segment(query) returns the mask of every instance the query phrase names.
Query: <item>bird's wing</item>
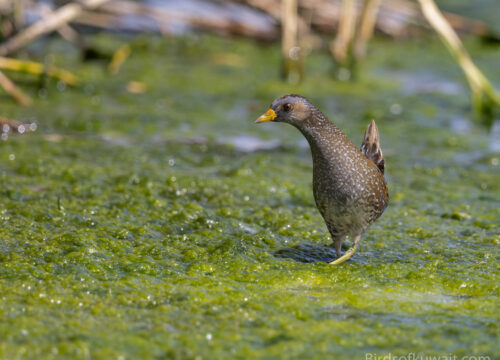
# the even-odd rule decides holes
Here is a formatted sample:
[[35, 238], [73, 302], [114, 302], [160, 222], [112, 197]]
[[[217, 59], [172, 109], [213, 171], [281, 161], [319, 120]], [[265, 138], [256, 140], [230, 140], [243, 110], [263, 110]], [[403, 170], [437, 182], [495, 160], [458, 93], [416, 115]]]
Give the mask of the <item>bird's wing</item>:
[[361, 152], [379, 168], [383, 175], [385, 168], [385, 162], [380, 145], [379, 140], [379, 136], [378, 129], [376, 125], [374, 120], [372, 120], [367, 129], [365, 133], [363, 141], [361, 147]]

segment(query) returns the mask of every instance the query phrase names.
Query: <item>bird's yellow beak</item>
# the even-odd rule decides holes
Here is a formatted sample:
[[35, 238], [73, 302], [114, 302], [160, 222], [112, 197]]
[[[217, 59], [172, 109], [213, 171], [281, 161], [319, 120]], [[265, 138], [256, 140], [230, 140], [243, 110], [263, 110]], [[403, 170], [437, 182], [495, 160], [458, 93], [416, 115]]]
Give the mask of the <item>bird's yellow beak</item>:
[[261, 123], [270, 121], [274, 120], [277, 116], [273, 109], [269, 108], [267, 112], [259, 117], [255, 122], [256, 123]]

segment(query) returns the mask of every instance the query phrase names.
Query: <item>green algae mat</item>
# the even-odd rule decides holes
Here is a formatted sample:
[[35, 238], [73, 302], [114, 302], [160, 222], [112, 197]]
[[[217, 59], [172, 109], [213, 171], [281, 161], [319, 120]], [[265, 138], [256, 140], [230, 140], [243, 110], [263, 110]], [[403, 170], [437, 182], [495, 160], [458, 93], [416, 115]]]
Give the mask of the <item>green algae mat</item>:
[[[106, 61], [81, 62], [77, 53], [62, 42], [49, 42], [33, 50], [33, 58], [72, 70], [82, 79], [79, 87], [70, 89], [47, 78], [38, 84], [30, 75], [9, 74], [36, 100], [32, 108], [20, 108], [4, 95], [0, 99], [2, 115], [38, 124], [37, 132], [5, 137], [0, 146], [0, 359], [305, 359], [370, 359], [439, 356], [443, 359], [493, 359], [499, 355], [499, 277], [500, 161], [498, 128], [492, 132], [471, 119], [469, 93], [459, 69], [440, 44], [426, 40], [403, 43], [376, 40], [356, 82], [335, 82], [330, 55], [314, 52], [307, 58], [307, 78], [300, 86], [281, 83], [279, 47], [211, 37], [167, 39], [147, 37], [121, 40], [132, 41], [132, 54], [115, 77], [108, 74]], [[308, 97], [358, 144], [370, 119], [376, 119], [387, 164], [386, 176], [390, 187], [390, 205], [382, 217], [367, 232], [355, 257], [338, 267], [325, 263], [334, 258], [329, 236], [312, 198], [310, 152], [298, 131], [283, 124], [253, 125], [253, 121], [277, 96], [296, 92]], [[499, 48], [468, 42], [475, 60], [495, 84], [500, 84]], [[122, 41], [104, 35], [91, 39], [103, 51], [112, 53]]]

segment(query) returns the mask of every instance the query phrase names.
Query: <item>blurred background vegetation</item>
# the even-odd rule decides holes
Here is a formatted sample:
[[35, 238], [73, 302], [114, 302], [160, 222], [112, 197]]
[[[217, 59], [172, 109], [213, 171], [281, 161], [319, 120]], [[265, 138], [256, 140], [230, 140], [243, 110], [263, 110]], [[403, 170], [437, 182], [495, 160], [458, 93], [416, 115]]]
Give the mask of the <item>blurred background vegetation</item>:
[[[451, 8], [460, 13], [440, 11], [433, 0], [335, 0], [331, 1], [265, 0], [213, 1], [194, 0], [181, 2], [177, 1], [83, 0], [78, 2], [64, 1], [2, 0], [0, 4], [0, 14], [2, 22], [0, 33], [3, 42], [0, 46], [0, 68], [9, 71], [20, 71], [56, 78], [73, 87], [78, 81], [76, 76], [67, 71], [45, 64], [5, 57], [21, 50], [43, 36], [57, 34], [80, 49], [83, 58], [87, 60], [101, 57], [110, 58], [109, 70], [111, 74], [116, 73], [131, 51], [130, 45], [124, 45], [113, 54], [105, 54], [88, 44], [84, 36], [96, 31], [105, 31], [117, 33], [159, 33], [165, 36], [174, 36], [191, 32], [208, 31], [224, 36], [239, 36], [248, 37], [264, 42], [281, 41], [283, 61], [282, 73], [287, 82], [298, 83], [305, 75], [304, 64], [310, 51], [327, 50], [331, 52], [336, 69], [335, 74], [339, 80], [355, 79], [360, 65], [367, 54], [367, 46], [375, 31], [399, 41], [416, 37], [428, 36], [430, 31], [435, 30], [463, 71], [471, 91], [473, 109], [487, 124], [491, 125], [493, 109], [500, 105], [500, 96], [488, 80], [474, 64], [456, 33], [474, 35], [491, 42], [499, 42], [499, 30], [495, 21], [490, 22], [492, 4], [484, 1], [474, 6], [465, 2], [441, 2], [444, 8]], [[4, 74], [0, 72], [0, 83], [7, 92], [22, 105], [31, 105], [31, 99]], [[471, 11], [487, 21], [482, 21], [458, 13], [470, 15]]]

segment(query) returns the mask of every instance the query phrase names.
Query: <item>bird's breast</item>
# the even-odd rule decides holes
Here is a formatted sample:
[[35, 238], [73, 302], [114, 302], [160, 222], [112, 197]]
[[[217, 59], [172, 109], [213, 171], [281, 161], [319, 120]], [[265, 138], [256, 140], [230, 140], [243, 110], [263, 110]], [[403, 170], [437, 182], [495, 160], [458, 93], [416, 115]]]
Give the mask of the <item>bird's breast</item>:
[[380, 216], [387, 205], [387, 188], [385, 180], [380, 172], [375, 165], [366, 163], [370, 160], [361, 157], [357, 162], [350, 159], [343, 161], [325, 161], [325, 159], [313, 159], [313, 191], [315, 200], [319, 210], [325, 219], [330, 218], [355, 217], [371, 222]]

